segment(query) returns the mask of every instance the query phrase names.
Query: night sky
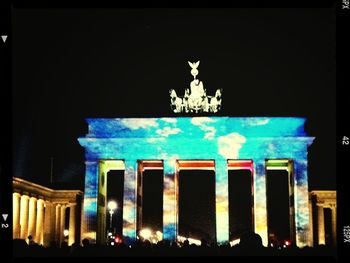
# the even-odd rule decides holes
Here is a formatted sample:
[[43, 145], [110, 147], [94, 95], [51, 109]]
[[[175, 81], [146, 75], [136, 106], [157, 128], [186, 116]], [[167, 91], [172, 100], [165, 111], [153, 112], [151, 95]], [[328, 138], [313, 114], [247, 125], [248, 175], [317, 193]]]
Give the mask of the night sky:
[[202, 81], [209, 94], [213, 94], [217, 88], [223, 88], [223, 108], [217, 116], [246, 117], [270, 116], [290, 117], [307, 117], [306, 133], [317, 138], [309, 150], [309, 189], [335, 189], [335, 127], [336, 123], [335, 56], [335, 9], [329, 9], [153, 9], [14, 9], [12, 18], [13, 68], [13, 175], [47, 185], [50, 180], [50, 158], [54, 157], [54, 187], [77, 188], [83, 189], [84, 177], [84, 151], [76, 139], [88, 133], [85, 118], [100, 117], [140, 117], [179, 116], [171, 112], [169, 104], [169, 89], [174, 89], [181, 94], [192, 79], [187, 61], [200, 61], [198, 78]]

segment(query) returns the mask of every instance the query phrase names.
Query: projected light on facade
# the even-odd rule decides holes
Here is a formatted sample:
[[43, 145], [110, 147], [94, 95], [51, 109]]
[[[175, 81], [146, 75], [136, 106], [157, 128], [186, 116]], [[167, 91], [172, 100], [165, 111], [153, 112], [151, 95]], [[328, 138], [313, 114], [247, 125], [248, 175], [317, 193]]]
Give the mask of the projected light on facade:
[[268, 232], [266, 200], [266, 170], [281, 165], [293, 175], [289, 191], [293, 199], [290, 218], [292, 222], [291, 236], [298, 246], [310, 245], [308, 195], [307, 158], [307, 149], [314, 138], [308, 137], [304, 130], [305, 118], [267, 118], [261, 117], [251, 118], [215, 117], [179, 117], [175, 118], [126, 118], [104, 119], [87, 119], [89, 130], [87, 136], [77, 139], [85, 149], [86, 166], [84, 200], [84, 213], [82, 225], [82, 238], [89, 238], [99, 243], [105, 242], [106, 220], [106, 175], [110, 169], [124, 170], [123, 232], [124, 240], [136, 240], [137, 230], [137, 178], [139, 174], [140, 160], [154, 160], [163, 165], [164, 177], [163, 208], [163, 239], [176, 240], [178, 235], [177, 179], [181, 161], [190, 160], [202, 162], [207, 160], [213, 163], [215, 174], [216, 208], [216, 238], [217, 243], [229, 241], [228, 182], [228, 170], [248, 164], [253, 176], [254, 224], [254, 231], [262, 237], [264, 245], [268, 244]]

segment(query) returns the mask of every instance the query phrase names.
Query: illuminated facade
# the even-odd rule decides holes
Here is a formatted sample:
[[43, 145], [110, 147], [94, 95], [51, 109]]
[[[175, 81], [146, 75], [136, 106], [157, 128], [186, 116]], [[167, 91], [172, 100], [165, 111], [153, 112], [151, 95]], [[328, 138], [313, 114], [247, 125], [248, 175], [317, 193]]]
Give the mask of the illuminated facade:
[[308, 184], [307, 165], [307, 150], [315, 138], [307, 136], [304, 130], [305, 118], [267, 118], [263, 117], [251, 118], [216, 117], [174, 117], [170, 118], [126, 118], [104, 119], [87, 119], [89, 129], [87, 135], [78, 139], [80, 144], [85, 148], [86, 168], [82, 228], [82, 238], [88, 238], [103, 245], [106, 237], [106, 178], [109, 170], [124, 170], [123, 233], [124, 239], [135, 240], [139, 224], [142, 207], [138, 207], [137, 197], [140, 191], [138, 178], [147, 167], [162, 169], [164, 173], [163, 206], [163, 238], [169, 240], [178, 240], [178, 188], [177, 181], [179, 169], [211, 169], [215, 171], [216, 213], [216, 235], [215, 240], [219, 243], [229, 241], [228, 182], [228, 170], [241, 169], [250, 170], [253, 178], [253, 230], [261, 236], [265, 246], [268, 242], [268, 227], [266, 191], [266, 171], [280, 169], [288, 172], [289, 183], [291, 236], [298, 246], [311, 245]]
[[[80, 243], [80, 234], [81, 204], [83, 193], [78, 190], [54, 190], [28, 181], [17, 177], [13, 177], [13, 239], [22, 239], [26, 240], [30, 234], [34, 242], [45, 247], [50, 246], [51, 241], [59, 245], [65, 240], [64, 231], [67, 227], [68, 233], [67, 241], [69, 246], [75, 243]], [[67, 226], [65, 223], [67, 208], [69, 208], [69, 223]]]
[[[313, 227], [312, 235], [313, 245], [336, 245], [337, 237], [337, 214], [336, 195], [336, 191], [315, 190], [317, 191], [310, 191], [310, 223]], [[329, 209], [331, 213], [330, 219], [331, 227], [329, 232], [331, 233], [329, 238], [326, 238], [326, 222], [325, 213], [325, 209]], [[330, 244], [327, 244], [326, 239], [331, 240]]]

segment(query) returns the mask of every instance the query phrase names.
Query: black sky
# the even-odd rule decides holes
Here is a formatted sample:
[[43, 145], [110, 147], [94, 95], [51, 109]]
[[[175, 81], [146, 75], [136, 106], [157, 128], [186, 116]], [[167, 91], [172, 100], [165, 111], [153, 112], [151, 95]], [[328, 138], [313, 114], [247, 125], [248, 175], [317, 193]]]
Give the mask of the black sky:
[[50, 177], [50, 157], [54, 157], [54, 184], [64, 183], [74, 187], [82, 187], [84, 178], [84, 151], [76, 140], [87, 133], [86, 117], [142, 117], [175, 116], [170, 110], [168, 90], [172, 88], [180, 91], [187, 87], [192, 78], [187, 61], [200, 60], [199, 75], [209, 93], [213, 93], [217, 88], [223, 88], [223, 108], [219, 115], [236, 117], [247, 116], [299, 116], [307, 118], [306, 131], [317, 138], [309, 150], [309, 183], [311, 189], [335, 189], [335, 127], [336, 123], [335, 70], [335, 9], [326, 9], [133, 9], [13, 9], [12, 19], [13, 67], [13, 174], [46, 185]]

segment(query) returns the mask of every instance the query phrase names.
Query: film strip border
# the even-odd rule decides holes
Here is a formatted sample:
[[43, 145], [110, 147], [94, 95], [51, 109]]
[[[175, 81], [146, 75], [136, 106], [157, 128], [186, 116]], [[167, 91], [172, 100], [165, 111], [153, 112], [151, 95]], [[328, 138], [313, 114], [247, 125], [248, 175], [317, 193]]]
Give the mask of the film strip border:
[[[11, 9], [10, 0], [0, 2], [0, 116], [3, 124], [0, 133], [1, 138], [0, 143], [0, 246], [3, 248], [12, 243], [12, 144], [12, 117], [11, 110], [12, 106], [11, 85], [11, 23]], [[1, 255], [1, 261], [6, 261], [12, 257], [12, 250], [9, 250]]]
[[337, 230], [339, 254], [338, 253], [339, 262], [348, 261], [350, 257], [350, 195], [348, 179], [349, 171], [348, 165], [350, 153], [349, 107], [350, 91], [349, 71], [350, 59], [349, 53], [350, 41], [346, 36], [350, 23], [350, 11], [349, 0], [338, 0], [336, 10], [337, 35], [336, 44], [337, 48], [336, 55], [337, 77], [337, 172], [337, 192], [338, 214]]

